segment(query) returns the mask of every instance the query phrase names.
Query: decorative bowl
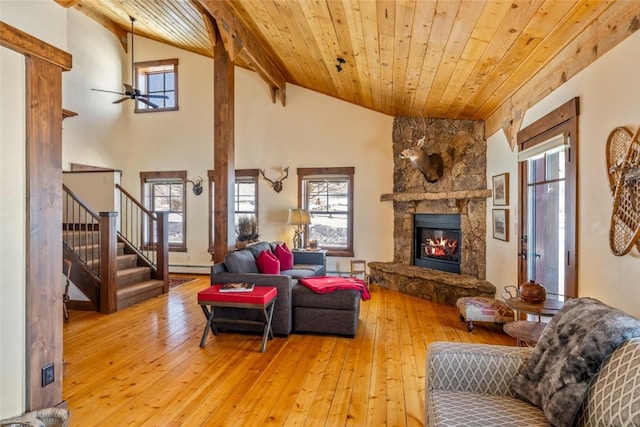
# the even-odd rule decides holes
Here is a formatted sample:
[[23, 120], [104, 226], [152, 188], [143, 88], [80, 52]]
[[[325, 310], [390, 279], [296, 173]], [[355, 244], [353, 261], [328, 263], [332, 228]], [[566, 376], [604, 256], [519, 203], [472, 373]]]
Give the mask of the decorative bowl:
[[544, 286], [538, 283], [533, 280], [519, 284], [519, 295], [522, 300], [526, 302], [534, 303], [538, 303], [542, 302], [546, 300], [546, 290]]

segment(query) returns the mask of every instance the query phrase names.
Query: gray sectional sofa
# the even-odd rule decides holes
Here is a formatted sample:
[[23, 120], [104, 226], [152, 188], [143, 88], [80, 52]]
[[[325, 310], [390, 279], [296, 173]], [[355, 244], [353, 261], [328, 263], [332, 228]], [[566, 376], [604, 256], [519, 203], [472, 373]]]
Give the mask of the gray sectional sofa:
[[[275, 250], [276, 242], [261, 242], [249, 245], [245, 249], [227, 254], [223, 262], [214, 264], [211, 269], [211, 285], [234, 282], [246, 282], [253, 283], [257, 286], [272, 286], [278, 289], [278, 298], [275, 304], [272, 322], [273, 333], [280, 336], [288, 336], [292, 331], [301, 332], [324, 333], [355, 337], [359, 313], [361, 295], [359, 291], [351, 290], [342, 290], [327, 294], [316, 294], [305, 286], [298, 283], [298, 279], [325, 275], [324, 253], [309, 251], [293, 251], [294, 259], [293, 269], [281, 271], [279, 275], [259, 273], [256, 263], [257, 256], [264, 250]], [[216, 310], [217, 316], [228, 318], [258, 320], [261, 313], [248, 310], [227, 308]], [[221, 323], [216, 325], [219, 329], [261, 332], [259, 326], [240, 324]]]

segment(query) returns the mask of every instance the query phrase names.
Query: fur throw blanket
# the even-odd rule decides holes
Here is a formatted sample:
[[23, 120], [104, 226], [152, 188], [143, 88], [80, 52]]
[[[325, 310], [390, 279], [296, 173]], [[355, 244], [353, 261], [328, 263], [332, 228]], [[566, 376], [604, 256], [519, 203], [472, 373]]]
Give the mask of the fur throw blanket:
[[591, 298], [569, 299], [560, 311], [552, 318], [532, 352], [530, 357], [516, 376], [512, 385], [513, 391], [522, 398], [543, 409], [546, 418], [554, 426], [572, 426], [592, 381], [609, 355], [623, 342], [635, 337], [640, 337], [640, 321], [620, 311]]

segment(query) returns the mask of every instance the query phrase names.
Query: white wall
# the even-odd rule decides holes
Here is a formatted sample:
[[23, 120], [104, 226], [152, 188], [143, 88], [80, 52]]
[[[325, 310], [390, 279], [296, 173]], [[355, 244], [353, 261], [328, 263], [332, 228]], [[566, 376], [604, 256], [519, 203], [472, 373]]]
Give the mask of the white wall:
[[[392, 260], [392, 204], [378, 201], [381, 194], [391, 192], [393, 168], [391, 142], [392, 118], [291, 85], [287, 88], [287, 107], [272, 103], [267, 85], [253, 72], [236, 68], [235, 82], [236, 112], [235, 121], [236, 169], [264, 168], [268, 177], [278, 177], [283, 167], [290, 166], [290, 174], [281, 193], [275, 193], [263, 179], [259, 180], [259, 219], [261, 239], [292, 241], [293, 229], [286, 224], [288, 208], [297, 207], [297, 178], [295, 170], [299, 167], [355, 166], [355, 256], [371, 260]], [[139, 173], [143, 171], [186, 170], [189, 178], [207, 177], [207, 170], [213, 169], [213, 60], [143, 38], [135, 37], [136, 61], [179, 58], [179, 111], [133, 114], [133, 102], [124, 102], [121, 107], [127, 114], [127, 137], [116, 143], [118, 160], [123, 170], [123, 186], [139, 198]], [[208, 252], [208, 189], [199, 197], [187, 192], [187, 253], [170, 253], [170, 265], [200, 267], [193, 271], [208, 273], [210, 258]], [[328, 269], [348, 271], [348, 261], [344, 259], [328, 259]]]
[[114, 35], [95, 22], [71, 7], [68, 11], [68, 24], [66, 31], [69, 40], [68, 51], [72, 54], [73, 66], [71, 71], [63, 73], [63, 108], [76, 112], [78, 116], [65, 119], [63, 123], [63, 145], [62, 160], [63, 170], [70, 170], [70, 163], [80, 163], [120, 170], [122, 166], [116, 150], [126, 137], [126, 119], [121, 105], [111, 103], [121, 97], [115, 94], [93, 91], [92, 88], [115, 91], [123, 91], [123, 84], [122, 68], [128, 63], [127, 55]]
[[[580, 97], [579, 133], [578, 224], [578, 295], [593, 297], [640, 318], [640, 255], [635, 248], [627, 256], [615, 257], [609, 249], [609, 227], [612, 210], [613, 199], [609, 191], [605, 157], [606, 142], [610, 132], [617, 126], [626, 126], [634, 133], [640, 125], [640, 54], [640, 32], [637, 32], [527, 111], [522, 127], [526, 126], [574, 97]], [[487, 278], [501, 290], [503, 284], [514, 284], [517, 280], [517, 244], [513, 232], [509, 243], [487, 240]], [[510, 152], [503, 134], [499, 132], [489, 138], [488, 163], [487, 177], [507, 171], [512, 173], [513, 182], [517, 184], [517, 161], [515, 153]], [[512, 185], [510, 197], [513, 229], [517, 194], [516, 185]]]
[[[5, 48], [0, 48], [0, 195], [0, 300], [0, 375], [0, 419], [18, 415], [25, 411], [26, 377], [25, 321], [26, 257], [26, 221], [25, 110], [25, 74], [24, 57]], [[66, 12], [53, 2], [35, 1], [13, 1], [1, 0], [0, 5], [0, 20], [62, 49], [66, 49]]]

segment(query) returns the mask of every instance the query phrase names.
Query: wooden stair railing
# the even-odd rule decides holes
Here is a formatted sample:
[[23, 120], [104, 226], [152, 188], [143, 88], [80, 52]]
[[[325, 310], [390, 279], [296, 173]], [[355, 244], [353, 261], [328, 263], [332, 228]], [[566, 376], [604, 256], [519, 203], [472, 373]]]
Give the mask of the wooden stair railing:
[[117, 292], [116, 277], [116, 247], [117, 243], [116, 224], [117, 212], [106, 212], [96, 213], [89, 206], [63, 183], [63, 247], [64, 257], [70, 259], [72, 263], [82, 267], [74, 269], [74, 276], [88, 280], [73, 280], [81, 290], [102, 313], [110, 313], [116, 311]]
[[139, 255], [152, 270], [152, 277], [164, 282], [163, 293], [167, 293], [169, 289], [168, 274], [168, 212], [152, 212], [147, 209], [120, 185], [116, 183], [116, 188], [119, 192], [120, 212], [120, 223], [118, 229], [118, 236], [124, 242], [128, 249]]

